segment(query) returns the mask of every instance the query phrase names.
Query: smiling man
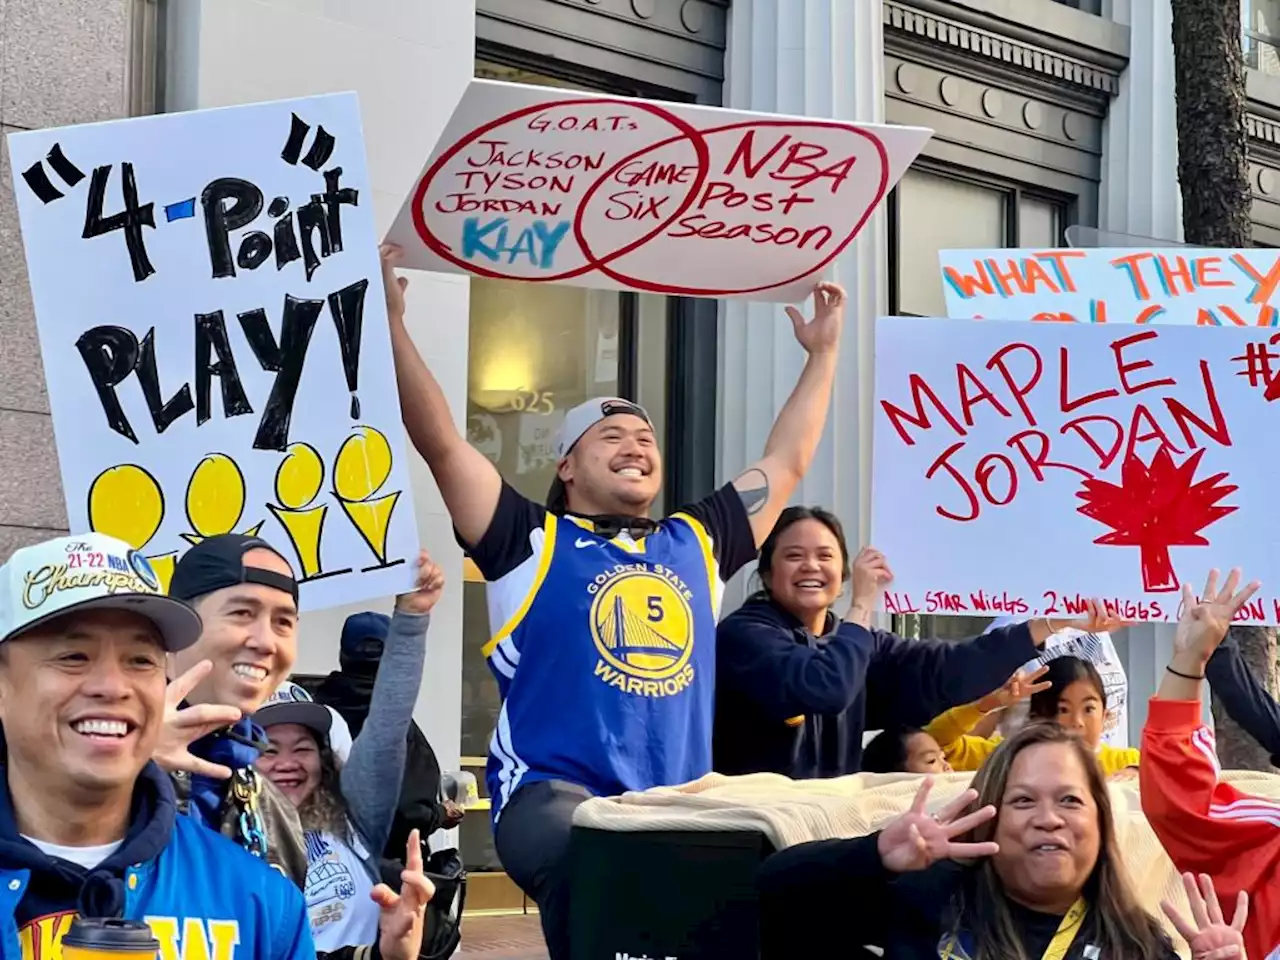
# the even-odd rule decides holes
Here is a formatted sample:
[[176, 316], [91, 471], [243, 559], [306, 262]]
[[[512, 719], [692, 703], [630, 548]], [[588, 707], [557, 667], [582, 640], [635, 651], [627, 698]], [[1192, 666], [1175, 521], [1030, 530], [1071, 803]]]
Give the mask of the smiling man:
[[[250, 719], [289, 674], [297, 655], [298, 586], [289, 563], [263, 539], [230, 533], [203, 540], [180, 558], [170, 584], [170, 595], [190, 602], [204, 621], [200, 640], [173, 656], [177, 673], [185, 677], [199, 671], [202, 660], [211, 666], [191, 691], [185, 705], [168, 718], [166, 738], [157, 755], [172, 773], [181, 808], [290, 876], [300, 889], [305, 889], [308, 865], [306, 840], [295, 804], [253, 767], [269, 744], [265, 732]], [[367, 944], [345, 944], [316, 955], [325, 960], [414, 960], [422, 944], [424, 911], [433, 891], [423, 872], [416, 834], [407, 847], [400, 895], [379, 883], [370, 894], [378, 908], [378, 941]], [[404, 762], [392, 750], [390, 766], [398, 771]], [[209, 731], [191, 744], [191, 730]], [[391, 738], [393, 745], [403, 745], [403, 732]]]
[[297, 657], [298, 587], [289, 563], [271, 546], [257, 537], [230, 534], [203, 540], [180, 558], [170, 584], [170, 595], [193, 605], [203, 620], [204, 630], [196, 644], [173, 655], [177, 676], [206, 660], [213, 666], [186, 699], [208, 722], [209, 732], [189, 747], [194, 762], [176, 769], [162, 750], [158, 757], [174, 776], [180, 807], [281, 869], [301, 888], [305, 884], [307, 857], [297, 810], [278, 790], [257, 775], [253, 767], [267, 738], [249, 718], [288, 675]]
[[774, 424], [761, 459], [731, 483], [662, 520], [648, 516], [662, 485], [663, 468], [657, 435], [647, 411], [625, 398], [589, 399], [566, 412], [556, 438], [557, 474], [544, 504], [533, 503], [504, 482], [491, 462], [461, 436], [439, 385], [421, 359], [403, 322], [405, 281], [394, 274], [397, 249], [383, 251], [384, 277], [402, 412], [408, 435], [433, 472], [459, 539], [487, 581], [491, 636], [484, 649], [503, 700], [489, 754], [487, 778], [498, 853], [509, 874], [537, 903], [552, 960], [570, 957], [567, 865], [573, 810], [587, 798], [686, 782], [710, 772], [716, 622], [724, 583], [752, 558], [808, 467], [823, 431], [832, 389], [846, 297], [836, 284], [818, 284], [812, 321], [788, 307], [797, 341], [808, 357], [796, 385]]
[[164, 596], [147, 560], [121, 542], [97, 533], [55, 540], [18, 550], [0, 569], [0, 715], [5, 789], [0, 798], [0, 955], [28, 960], [60, 956], [60, 941], [75, 916], [146, 920], [160, 944], [160, 956], [234, 960], [236, 955], [289, 960], [315, 956], [302, 898], [286, 879], [212, 831], [176, 813], [170, 781], [150, 758], [160, 739], [166, 704], [165, 656], [190, 647], [200, 634], [200, 619], [189, 606]]

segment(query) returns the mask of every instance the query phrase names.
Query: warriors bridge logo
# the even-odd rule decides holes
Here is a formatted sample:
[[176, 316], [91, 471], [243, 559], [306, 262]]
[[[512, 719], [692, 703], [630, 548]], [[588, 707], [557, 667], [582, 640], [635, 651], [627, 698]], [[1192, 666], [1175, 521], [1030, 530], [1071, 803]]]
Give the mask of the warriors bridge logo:
[[692, 683], [695, 669], [689, 662], [693, 651], [693, 616], [690, 604], [692, 594], [677, 573], [660, 564], [620, 564], [597, 576], [587, 588], [594, 597], [590, 612], [591, 633], [600, 658], [594, 672], [602, 681], [625, 692], [646, 697], [660, 697], [678, 694]]

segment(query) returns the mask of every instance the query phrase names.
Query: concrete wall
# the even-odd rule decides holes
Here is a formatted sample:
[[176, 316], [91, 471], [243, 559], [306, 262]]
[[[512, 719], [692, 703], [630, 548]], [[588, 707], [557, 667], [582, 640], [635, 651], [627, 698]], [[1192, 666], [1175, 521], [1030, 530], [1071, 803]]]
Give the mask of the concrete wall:
[[[21, 130], [113, 119], [129, 113], [129, 70], [132, 3], [128, 0], [0, 0], [0, 135]], [[0, 558], [18, 547], [65, 532], [66, 516], [8, 158], [6, 147], [0, 150], [0, 359], [0, 464]]]
[[[412, 0], [169, 0], [164, 109], [176, 111], [348, 90], [359, 93], [378, 228], [382, 232], [392, 221], [473, 71], [474, 3], [470, 0], [425, 3]], [[457, 768], [460, 733], [460, 695], [462, 616], [462, 557], [437, 490], [421, 458], [410, 454], [414, 496], [422, 542], [442, 566], [450, 583], [432, 619], [425, 674], [415, 714], [446, 769]], [[457, 416], [465, 410], [469, 283], [464, 279], [424, 273], [410, 274], [407, 322], [427, 361], [438, 376]], [[301, 624], [297, 673], [325, 673], [336, 667], [339, 629], [348, 613], [372, 607], [390, 611], [391, 598], [380, 603], [307, 614]]]

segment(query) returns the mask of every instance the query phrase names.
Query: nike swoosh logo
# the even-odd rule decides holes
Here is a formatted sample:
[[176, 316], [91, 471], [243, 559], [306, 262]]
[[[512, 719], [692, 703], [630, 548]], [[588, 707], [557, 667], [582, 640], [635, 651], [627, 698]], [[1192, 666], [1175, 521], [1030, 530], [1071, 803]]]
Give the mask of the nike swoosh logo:
[[596, 541], [580, 538], [575, 541], [575, 546], [578, 548], [583, 548], [598, 545]]

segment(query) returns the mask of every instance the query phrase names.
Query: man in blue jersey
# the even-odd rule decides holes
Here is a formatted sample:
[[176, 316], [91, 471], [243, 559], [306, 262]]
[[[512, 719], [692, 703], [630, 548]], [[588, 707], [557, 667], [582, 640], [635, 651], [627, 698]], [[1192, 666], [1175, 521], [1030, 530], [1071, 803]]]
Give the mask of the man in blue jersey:
[[189, 606], [164, 596], [147, 560], [124, 543], [98, 533], [54, 540], [17, 550], [0, 569], [0, 713], [4, 787], [0, 792], [0, 956], [25, 960], [60, 957], [60, 941], [76, 916], [146, 920], [164, 958], [311, 960], [315, 955], [302, 895], [288, 879], [225, 839], [177, 812], [168, 778], [150, 758], [162, 734], [166, 694], [166, 654], [190, 647], [200, 635], [201, 620]]
[[640, 406], [620, 398], [587, 401], [567, 413], [557, 438], [558, 474], [545, 506], [529, 501], [504, 482], [492, 464], [459, 433], [440, 387], [418, 354], [403, 322], [405, 281], [393, 273], [399, 250], [383, 250], [384, 278], [403, 416], [409, 436], [433, 472], [461, 542], [487, 580], [491, 637], [484, 650], [504, 701], [491, 743], [487, 777], [499, 855], [510, 876], [538, 903], [552, 960], [569, 958], [567, 856], [573, 811], [585, 798], [690, 781], [710, 771], [715, 627], [724, 582], [751, 560], [808, 467], [823, 430], [830, 401], [846, 297], [836, 284], [818, 284], [812, 321], [788, 307], [798, 341], [809, 356], [796, 386], [777, 419], [761, 459], [726, 487], [661, 521], [648, 518], [662, 480], [662, 460], [651, 420]]

